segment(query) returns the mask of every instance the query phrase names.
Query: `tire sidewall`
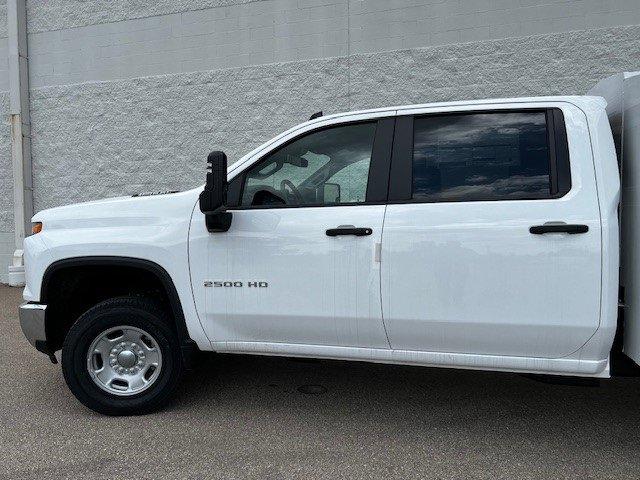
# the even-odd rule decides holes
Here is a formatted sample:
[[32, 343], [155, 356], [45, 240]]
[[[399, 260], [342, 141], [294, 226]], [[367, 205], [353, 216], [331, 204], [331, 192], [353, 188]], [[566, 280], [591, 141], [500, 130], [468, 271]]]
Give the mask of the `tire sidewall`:
[[[101, 309], [97, 307], [88, 311], [80, 317], [69, 332], [64, 343], [62, 355], [62, 368], [66, 382], [76, 397], [86, 406], [96, 411], [109, 415], [143, 414], [154, 410], [162, 405], [173, 391], [179, 380], [181, 368], [180, 350], [176, 335], [166, 323], [155, 312], [124, 305]], [[129, 326], [138, 328], [146, 332], [155, 339], [162, 354], [162, 363], [158, 377], [152, 385], [142, 392], [129, 396], [124, 396], [112, 394], [100, 388], [90, 376], [87, 366], [87, 355], [89, 347], [98, 336], [108, 329], [120, 326]]]

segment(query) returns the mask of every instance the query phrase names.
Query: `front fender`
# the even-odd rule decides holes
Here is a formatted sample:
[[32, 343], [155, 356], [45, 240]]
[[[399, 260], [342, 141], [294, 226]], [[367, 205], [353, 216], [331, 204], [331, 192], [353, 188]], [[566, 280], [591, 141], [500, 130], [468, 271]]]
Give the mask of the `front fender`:
[[48, 271], [66, 262], [106, 262], [110, 260], [114, 262], [145, 262], [158, 272], [164, 272], [173, 285], [181, 307], [189, 337], [203, 350], [211, 350], [211, 345], [198, 319], [191, 291], [188, 258], [188, 236], [191, 214], [195, 205], [195, 198], [187, 209], [171, 212], [165, 211], [163, 217], [155, 216], [155, 221], [145, 224], [114, 221], [115, 225], [106, 223], [89, 225], [83, 228], [67, 228], [60, 222], [53, 228], [48, 228], [46, 217], [42, 219], [44, 226], [43, 231], [24, 240], [24, 248], [26, 284], [23, 296], [26, 301], [35, 302], [43, 301], [43, 284]]

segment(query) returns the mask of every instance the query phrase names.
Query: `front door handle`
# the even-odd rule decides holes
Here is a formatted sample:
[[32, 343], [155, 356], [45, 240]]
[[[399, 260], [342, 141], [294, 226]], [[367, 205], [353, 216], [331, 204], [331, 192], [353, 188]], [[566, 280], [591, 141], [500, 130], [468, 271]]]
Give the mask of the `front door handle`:
[[575, 224], [564, 224], [560, 223], [554, 224], [550, 223], [541, 225], [531, 226], [529, 230], [531, 234], [535, 234], [537, 235], [549, 233], [559, 233], [578, 234], [587, 233], [589, 229], [587, 225]]
[[358, 228], [351, 225], [342, 225], [338, 227], [326, 230], [326, 235], [332, 237], [346, 235], [363, 236], [367, 236], [372, 234], [372, 229], [364, 227], [365, 228]]

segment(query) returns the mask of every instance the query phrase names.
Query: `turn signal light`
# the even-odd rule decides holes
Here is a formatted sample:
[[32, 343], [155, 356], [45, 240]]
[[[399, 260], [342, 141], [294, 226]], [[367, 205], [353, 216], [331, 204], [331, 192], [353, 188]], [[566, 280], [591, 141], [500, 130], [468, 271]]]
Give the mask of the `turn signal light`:
[[43, 227], [43, 225], [41, 222], [37, 222], [32, 225], [32, 234], [36, 234], [41, 232]]

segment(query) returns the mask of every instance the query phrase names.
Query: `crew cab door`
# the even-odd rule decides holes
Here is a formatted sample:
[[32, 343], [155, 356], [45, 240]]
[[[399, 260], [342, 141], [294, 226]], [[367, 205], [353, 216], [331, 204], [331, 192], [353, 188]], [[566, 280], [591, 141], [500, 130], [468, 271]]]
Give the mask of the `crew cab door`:
[[411, 111], [397, 118], [391, 178], [389, 205], [386, 213], [382, 245], [382, 288], [384, 317], [392, 349], [551, 358], [566, 356], [581, 348], [599, 327], [601, 271], [600, 219], [586, 116], [577, 108], [568, 104], [498, 105], [486, 111], [438, 111], [434, 109]]
[[203, 217], [194, 220], [190, 257], [194, 292], [199, 315], [206, 333], [219, 350], [242, 350], [250, 343], [268, 343], [388, 348], [382, 317], [380, 297], [380, 265], [376, 258], [376, 246], [381, 239], [389, 170], [394, 119], [371, 115], [338, 124], [329, 122], [279, 140], [269, 151], [256, 154], [256, 160], [231, 180], [229, 192], [230, 211], [233, 215], [231, 227], [226, 233], [206, 233]]

